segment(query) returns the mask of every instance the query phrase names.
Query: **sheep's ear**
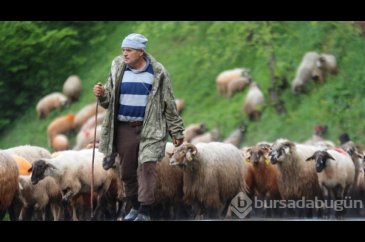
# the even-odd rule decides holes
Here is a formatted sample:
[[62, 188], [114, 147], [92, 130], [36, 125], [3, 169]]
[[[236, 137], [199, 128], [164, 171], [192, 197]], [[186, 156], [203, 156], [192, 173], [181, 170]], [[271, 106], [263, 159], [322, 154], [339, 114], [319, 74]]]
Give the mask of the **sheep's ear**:
[[313, 155], [309, 157], [304, 161], [314, 160], [315, 158]]
[[327, 154], [327, 159], [330, 159], [335, 160], [335, 158], [333, 158], [333, 156], [328, 153]]
[[358, 158], [363, 158], [363, 155], [359, 154], [361, 153], [355, 152], [356, 156], [358, 156]]
[[33, 166], [31, 166], [28, 170], [29, 173], [33, 172], [32, 171]]
[[285, 142], [284, 145], [284, 150], [286, 154], [289, 154], [290, 153], [290, 149], [294, 147], [295, 145], [295, 144], [289, 141], [290, 142]]

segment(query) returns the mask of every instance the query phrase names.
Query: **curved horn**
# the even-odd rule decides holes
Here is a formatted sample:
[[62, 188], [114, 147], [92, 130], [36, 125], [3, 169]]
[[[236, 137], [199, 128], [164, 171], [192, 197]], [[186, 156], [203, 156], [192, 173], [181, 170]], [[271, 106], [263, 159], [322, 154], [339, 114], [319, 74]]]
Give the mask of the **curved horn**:
[[196, 146], [192, 145], [194, 144], [187, 143], [186, 145], [187, 149], [192, 149], [192, 153], [194, 156], [197, 152], [197, 150]]

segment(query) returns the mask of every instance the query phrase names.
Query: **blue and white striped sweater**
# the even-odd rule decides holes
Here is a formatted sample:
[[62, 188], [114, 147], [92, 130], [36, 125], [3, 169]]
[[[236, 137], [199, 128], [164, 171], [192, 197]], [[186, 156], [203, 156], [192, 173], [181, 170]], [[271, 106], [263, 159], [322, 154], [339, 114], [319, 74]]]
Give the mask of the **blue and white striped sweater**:
[[120, 100], [118, 112], [118, 120], [123, 121], [143, 121], [147, 102], [148, 96], [152, 88], [153, 80], [153, 74], [154, 74], [152, 66], [147, 59], [147, 64], [145, 69], [141, 71], [135, 71], [127, 67], [122, 78], [120, 89]]

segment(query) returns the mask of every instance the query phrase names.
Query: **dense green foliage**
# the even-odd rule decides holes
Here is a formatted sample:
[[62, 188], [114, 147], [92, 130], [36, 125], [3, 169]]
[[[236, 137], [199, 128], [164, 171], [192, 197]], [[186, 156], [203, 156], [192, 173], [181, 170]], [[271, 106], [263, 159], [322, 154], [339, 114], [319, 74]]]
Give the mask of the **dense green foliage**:
[[1, 55], [0, 64], [0, 106], [2, 113], [0, 120], [0, 131], [4, 129], [10, 122], [23, 113], [25, 109], [34, 106], [35, 96], [42, 96], [51, 92], [57, 89], [62, 89], [63, 80], [77, 68], [83, 65], [86, 61], [85, 56], [80, 55], [80, 50], [91, 47], [106, 38], [102, 23], [84, 22], [0, 22], [0, 51]]
[[[182, 114], [185, 125], [196, 122], [205, 122], [209, 129], [217, 127], [221, 130], [223, 138], [242, 122], [248, 125], [243, 145], [249, 145], [263, 140], [272, 141], [282, 136], [297, 141], [303, 141], [311, 136], [314, 125], [320, 123], [329, 125], [328, 138], [337, 142], [338, 135], [347, 131], [354, 141], [365, 144], [365, 128], [361, 123], [365, 116], [364, 82], [365, 76], [365, 39], [350, 22], [236, 22], [129, 22], [81, 23], [79, 27], [73, 23], [42, 23], [24, 22], [0, 25], [1, 36], [10, 36], [11, 42], [1, 39], [0, 43], [7, 42], [6, 47], [0, 46], [2, 53], [6, 53], [6, 60], [1, 60], [0, 80], [2, 113], [1, 120], [4, 124], [9, 121], [7, 114], [20, 113], [14, 110], [14, 105], [29, 103], [27, 111], [8, 127], [1, 140], [0, 147], [7, 147], [29, 143], [47, 147], [46, 130], [50, 120], [62, 114], [78, 111], [82, 106], [95, 100], [91, 90], [95, 82], [106, 80], [112, 59], [120, 53], [120, 43], [123, 37], [132, 32], [141, 32], [149, 38], [147, 50], [163, 64], [169, 71], [173, 81], [174, 93], [176, 97], [185, 99], [186, 107]], [[271, 75], [287, 79], [290, 85], [303, 55], [308, 51], [331, 53], [337, 57], [340, 73], [336, 76], [328, 76], [327, 82], [321, 85], [312, 83], [308, 86], [306, 93], [298, 96], [293, 95], [289, 86], [279, 94], [288, 113], [279, 115], [270, 101], [268, 90], [271, 85]], [[245, 67], [251, 69], [251, 74], [263, 90], [267, 102], [261, 120], [257, 122], [249, 121], [242, 111], [242, 105], [247, 89], [228, 99], [218, 96], [215, 85], [215, 79], [220, 72], [237, 67]], [[79, 75], [83, 81], [83, 94], [79, 101], [62, 110], [52, 112], [46, 120], [36, 120], [35, 105], [39, 98], [50, 91], [60, 91], [67, 76], [74, 73]], [[15, 91], [10, 87], [15, 80], [23, 80], [27, 85], [19, 83]], [[275, 57], [275, 64], [270, 74], [269, 59]], [[103, 29], [105, 34], [88, 27], [94, 25]], [[4, 96], [3, 86], [7, 90]], [[38, 85], [31, 85], [33, 81]], [[27, 32], [27, 28], [33, 29]]]

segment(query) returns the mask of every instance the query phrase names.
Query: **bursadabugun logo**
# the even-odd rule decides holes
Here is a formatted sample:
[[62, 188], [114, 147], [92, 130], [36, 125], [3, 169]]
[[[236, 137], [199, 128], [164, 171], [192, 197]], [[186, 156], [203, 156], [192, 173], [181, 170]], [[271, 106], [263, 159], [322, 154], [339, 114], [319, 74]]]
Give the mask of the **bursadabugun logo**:
[[252, 201], [245, 193], [241, 192], [240, 192], [232, 199], [231, 204], [231, 209], [234, 214], [239, 218], [242, 219], [246, 217], [252, 210]]

